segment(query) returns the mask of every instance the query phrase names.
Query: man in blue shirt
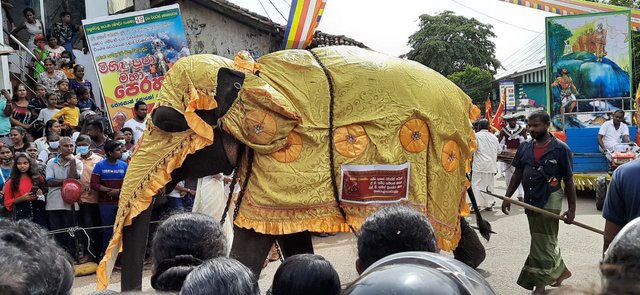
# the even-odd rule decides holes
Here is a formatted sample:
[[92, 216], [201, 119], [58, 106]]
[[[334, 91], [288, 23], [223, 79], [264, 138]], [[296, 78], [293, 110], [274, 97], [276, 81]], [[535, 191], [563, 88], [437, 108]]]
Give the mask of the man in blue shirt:
[[[516, 168], [506, 191], [506, 197], [510, 199], [521, 182], [525, 192], [524, 199], [526, 203], [556, 214], [560, 214], [562, 207], [562, 201], [566, 193], [568, 204], [568, 210], [562, 214], [566, 219], [565, 223], [572, 223], [575, 216], [576, 195], [572, 172], [572, 156], [571, 151], [567, 145], [553, 137], [548, 131], [550, 124], [549, 114], [544, 111], [534, 111], [528, 118], [528, 132], [533, 139], [520, 145], [513, 160], [512, 165]], [[558, 240], [559, 223], [557, 219], [526, 210], [531, 238], [529, 254], [517, 282], [521, 286], [529, 290], [535, 289], [533, 294], [544, 294], [546, 285], [558, 286], [572, 274], [565, 265], [561, 256]], [[502, 213], [509, 214], [510, 202], [504, 201], [502, 205]], [[561, 188], [563, 181], [565, 189]]]
[[636, 159], [617, 168], [613, 173], [607, 194], [602, 215], [605, 219], [604, 240], [603, 251], [606, 251], [613, 239], [626, 224], [635, 218], [640, 216], [640, 180], [637, 175], [640, 175], [640, 159]]

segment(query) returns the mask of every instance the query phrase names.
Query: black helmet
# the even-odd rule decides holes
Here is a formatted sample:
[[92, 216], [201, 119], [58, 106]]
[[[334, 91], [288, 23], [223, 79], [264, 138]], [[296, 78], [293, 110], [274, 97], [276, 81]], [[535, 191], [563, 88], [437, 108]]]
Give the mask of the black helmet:
[[604, 290], [617, 294], [621, 291], [628, 291], [631, 286], [637, 286], [640, 279], [640, 217], [633, 220], [623, 227], [611, 243], [606, 251], [601, 264], [601, 268]]
[[434, 253], [424, 252], [403, 252], [388, 256], [371, 265], [360, 277], [344, 290], [343, 295], [362, 295], [393, 294], [397, 295], [412, 294], [456, 294], [465, 295], [469, 294], [491, 295], [496, 294], [487, 281], [477, 272], [463, 263], [451, 258]]

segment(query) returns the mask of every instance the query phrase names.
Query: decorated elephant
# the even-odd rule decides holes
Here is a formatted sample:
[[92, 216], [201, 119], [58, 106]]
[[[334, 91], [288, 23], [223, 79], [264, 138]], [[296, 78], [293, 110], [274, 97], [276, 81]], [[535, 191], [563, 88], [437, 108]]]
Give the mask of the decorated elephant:
[[388, 203], [406, 203], [427, 216], [436, 231], [438, 245], [442, 250], [453, 251], [456, 257], [475, 267], [484, 259], [484, 249], [477, 236], [462, 217], [469, 210], [464, 197], [470, 182], [466, 178], [475, 141], [470, 122], [479, 112], [465, 93], [440, 74], [417, 63], [354, 47], [325, 47], [311, 50], [286, 50], [265, 55], [255, 62], [245, 54], [238, 54], [234, 61], [213, 55], [197, 55], [180, 59], [167, 74], [155, 110], [129, 167], [123, 186], [113, 237], [98, 270], [99, 288], [106, 287], [118, 250], [123, 249], [122, 290], [140, 288], [143, 259], [152, 199], [160, 190], [170, 191], [181, 179], [235, 171], [242, 189], [237, 198], [235, 209], [228, 213], [233, 219], [235, 236], [231, 253], [258, 275], [272, 243], [277, 240], [284, 256], [313, 252], [310, 232], [355, 232], [371, 213]]

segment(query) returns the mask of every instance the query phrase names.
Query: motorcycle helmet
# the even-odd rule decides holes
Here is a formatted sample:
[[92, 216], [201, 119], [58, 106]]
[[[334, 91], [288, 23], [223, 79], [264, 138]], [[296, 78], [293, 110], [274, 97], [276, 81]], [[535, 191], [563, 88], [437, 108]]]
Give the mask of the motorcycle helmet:
[[359, 278], [346, 288], [343, 294], [350, 295], [372, 295], [393, 294], [397, 295], [412, 294], [458, 294], [463, 295], [478, 294], [492, 295], [496, 294], [490, 285], [479, 273], [463, 263], [451, 258], [434, 253], [426, 252], [403, 252], [387, 256], [370, 266]]

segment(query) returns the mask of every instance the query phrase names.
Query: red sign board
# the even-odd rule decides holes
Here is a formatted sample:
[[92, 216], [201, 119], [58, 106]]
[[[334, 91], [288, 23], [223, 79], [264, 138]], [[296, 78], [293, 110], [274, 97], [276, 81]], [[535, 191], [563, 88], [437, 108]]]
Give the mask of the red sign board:
[[408, 196], [410, 169], [409, 163], [397, 165], [342, 165], [342, 178], [340, 195], [341, 201], [357, 203], [389, 203], [407, 200]]

